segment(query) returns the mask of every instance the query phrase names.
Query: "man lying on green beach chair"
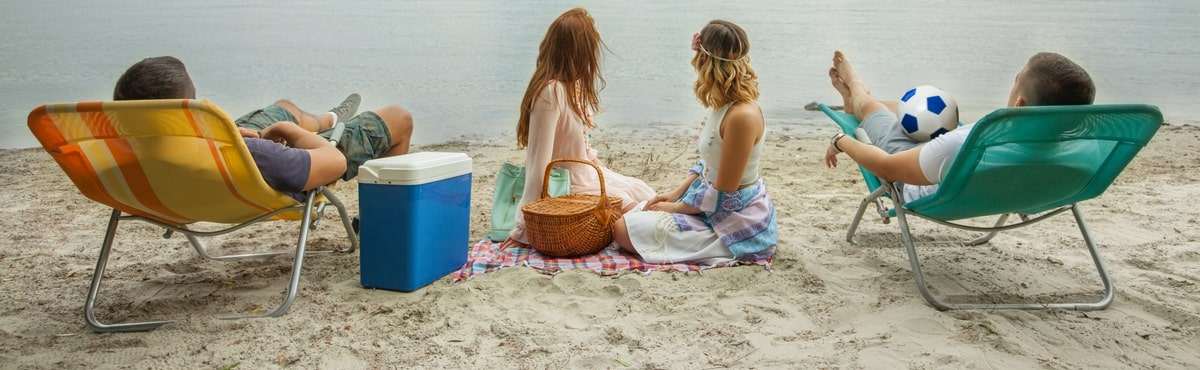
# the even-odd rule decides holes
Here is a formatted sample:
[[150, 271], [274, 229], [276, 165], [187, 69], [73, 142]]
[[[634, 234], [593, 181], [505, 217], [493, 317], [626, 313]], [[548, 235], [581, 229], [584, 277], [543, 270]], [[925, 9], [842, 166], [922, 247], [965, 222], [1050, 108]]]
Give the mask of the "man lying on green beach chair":
[[[837, 154], [844, 152], [857, 163], [884, 179], [901, 183], [905, 201], [911, 202], [936, 192], [938, 183], [945, 177], [974, 125], [965, 125], [945, 134], [941, 135], [922, 145], [905, 134], [894, 111], [895, 102], [884, 102], [874, 98], [842, 51], [834, 53], [833, 66], [829, 71], [833, 86], [842, 95], [846, 112], [859, 120], [871, 143], [867, 144], [841, 133], [834, 136], [825, 155], [826, 166], [832, 168], [837, 166]], [[1016, 76], [1007, 103], [1008, 107], [1057, 105], [1091, 105], [1095, 95], [1095, 87], [1088, 73], [1081, 67], [1066, 57], [1056, 53], [1044, 52], [1033, 56]]]
[[[340, 105], [322, 114], [307, 113], [289, 100], [280, 100], [268, 106], [248, 113], [235, 120], [250, 153], [263, 177], [272, 188], [303, 201], [301, 193], [332, 182], [340, 178], [347, 180], [354, 178], [360, 165], [370, 159], [407, 153], [413, 128], [413, 121], [409, 112], [397, 105], [391, 105], [354, 115], [361, 100], [358, 94], [351, 94]], [[113, 100], [195, 99], [195, 88], [184, 64], [176, 57], [164, 56], [145, 59], [131, 66], [119, 79], [114, 90]], [[336, 123], [335, 119], [344, 122], [345, 128], [335, 150], [328, 142], [329, 129]]]

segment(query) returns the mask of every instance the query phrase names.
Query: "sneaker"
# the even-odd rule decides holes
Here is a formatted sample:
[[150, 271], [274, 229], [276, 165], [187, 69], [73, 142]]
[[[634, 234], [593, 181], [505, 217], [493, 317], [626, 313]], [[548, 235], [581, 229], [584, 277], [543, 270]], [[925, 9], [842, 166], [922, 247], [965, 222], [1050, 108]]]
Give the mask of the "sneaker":
[[355, 115], [361, 102], [361, 98], [359, 94], [353, 93], [348, 96], [337, 106], [328, 111], [336, 115], [338, 122], [343, 122]]

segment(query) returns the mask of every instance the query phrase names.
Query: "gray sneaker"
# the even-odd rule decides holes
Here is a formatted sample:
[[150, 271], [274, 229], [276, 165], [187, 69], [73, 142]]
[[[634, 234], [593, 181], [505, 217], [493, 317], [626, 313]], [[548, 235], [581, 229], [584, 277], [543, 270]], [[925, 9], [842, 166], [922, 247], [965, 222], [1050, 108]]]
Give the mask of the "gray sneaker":
[[349, 119], [355, 115], [361, 102], [361, 98], [359, 94], [353, 93], [348, 96], [337, 106], [328, 111], [336, 114], [338, 122], [343, 122]]

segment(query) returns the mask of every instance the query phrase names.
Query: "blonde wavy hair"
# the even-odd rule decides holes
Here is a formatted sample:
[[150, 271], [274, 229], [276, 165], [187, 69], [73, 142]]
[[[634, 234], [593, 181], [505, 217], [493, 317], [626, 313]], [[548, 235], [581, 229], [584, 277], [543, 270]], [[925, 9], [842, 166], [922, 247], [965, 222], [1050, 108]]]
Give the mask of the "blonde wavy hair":
[[697, 79], [694, 85], [694, 92], [699, 101], [707, 108], [716, 108], [731, 103], [743, 103], [757, 100], [759, 94], [757, 76], [751, 65], [749, 56], [750, 44], [747, 34], [740, 26], [726, 20], [712, 20], [704, 27], [693, 42], [693, 49], [697, 50], [691, 62], [697, 73]]

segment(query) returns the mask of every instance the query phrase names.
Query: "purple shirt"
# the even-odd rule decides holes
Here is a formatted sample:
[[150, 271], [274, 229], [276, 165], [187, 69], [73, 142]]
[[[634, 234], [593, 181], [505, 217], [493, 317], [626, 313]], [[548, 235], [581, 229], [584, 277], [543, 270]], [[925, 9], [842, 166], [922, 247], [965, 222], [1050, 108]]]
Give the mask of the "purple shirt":
[[311, 159], [307, 151], [289, 147], [269, 140], [256, 138], [244, 138], [247, 147], [259, 171], [268, 185], [278, 191], [286, 194], [301, 202], [305, 201], [303, 190], [308, 178], [311, 164]]

